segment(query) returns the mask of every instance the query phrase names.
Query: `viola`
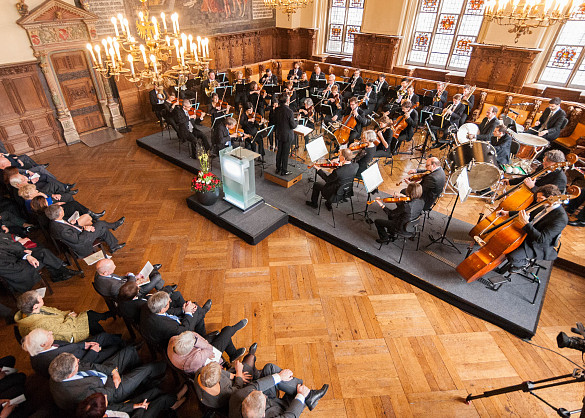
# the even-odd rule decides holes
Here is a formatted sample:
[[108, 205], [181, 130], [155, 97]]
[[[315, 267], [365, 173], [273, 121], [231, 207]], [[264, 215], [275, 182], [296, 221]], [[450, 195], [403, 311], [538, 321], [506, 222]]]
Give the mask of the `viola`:
[[366, 142], [362, 143], [354, 144], [348, 147], [349, 150], [353, 151], [357, 151], [368, 147], [368, 142]]
[[[522, 182], [498, 197], [494, 200], [499, 200], [504, 198], [493, 211], [483, 218], [470, 230], [469, 235], [472, 237], [478, 236], [486, 241], [487, 236], [485, 231], [506, 221], [497, 215], [500, 210], [509, 211], [515, 211], [522, 210], [530, 206], [534, 199], [534, 192]], [[561, 168], [567, 168], [572, 166], [577, 162], [578, 158], [575, 154], [568, 154], [565, 162], [556, 163], [539, 172], [533, 174], [530, 178], [534, 180], [555, 170]]]
[[419, 181], [427, 175], [431, 173], [431, 171], [424, 171], [426, 172], [416, 173], [411, 175], [401, 180], [400, 182], [396, 183], [397, 186], [401, 184], [403, 182], [407, 180], [408, 180], [411, 182]]
[[[390, 197], [382, 199], [380, 200], [384, 203], [391, 203], [404, 202], [408, 202], [412, 199], [411, 198], [407, 196], [400, 196], [396, 197]], [[369, 205], [373, 203], [377, 201], [376, 200], [372, 200], [367, 202], [368, 206]]]
[[[515, 214], [500, 225], [486, 231], [486, 234], [492, 234], [491, 239], [477, 251], [469, 256], [457, 266], [456, 270], [468, 283], [474, 281], [488, 273], [501, 264], [505, 259], [507, 254], [518, 248], [522, 243], [526, 236], [522, 225], [516, 221], [519, 215]], [[541, 202], [537, 203], [526, 210], [528, 214], [539, 208], [544, 206], [547, 202], [551, 205], [577, 197], [580, 193], [580, 189], [576, 186], [569, 186], [567, 189], [568, 195], [552, 196]]]

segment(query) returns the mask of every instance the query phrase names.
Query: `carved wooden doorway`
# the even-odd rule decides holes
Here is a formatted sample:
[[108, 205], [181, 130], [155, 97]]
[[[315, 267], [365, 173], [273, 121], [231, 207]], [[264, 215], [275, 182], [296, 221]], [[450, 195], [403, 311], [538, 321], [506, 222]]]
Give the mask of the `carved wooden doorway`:
[[51, 60], [62, 92], [76, 128], [79, 134], [101, 128], [106, 125], [97, 96], [93, 80], [91, 76], [84, 51], [69, 51], [51, 55]]

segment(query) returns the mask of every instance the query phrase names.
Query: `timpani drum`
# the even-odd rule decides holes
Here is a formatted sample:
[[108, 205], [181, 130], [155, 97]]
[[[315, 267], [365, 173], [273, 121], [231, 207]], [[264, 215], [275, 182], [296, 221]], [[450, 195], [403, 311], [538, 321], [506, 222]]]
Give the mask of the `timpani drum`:
[[468, 137], [467, 138], [468, 134], [477, 135], [479, 132], [479, 126], [473, 123], [466, 123], [461, 126], [457, 132], [457, 142], [460, 144], [468, 143], [470, 141]]
[[549, 141], [544, 138], [534, 135], [523, 132], [519, 133], [513, 134], [513, 138], [520, 144], [520, 148], [516, 154], [516, 158], [521, 159], [530, 160], [534, 159], [537, 154], [545, 147], [549, 145]]
[[497, 168], [496, 153], [495, 149], [489, 142], [477, 141], [472, 141], [453, 148], [448, 156], [450, 163], [452, 174], [450, 180], [452, 186], [455, 187], [457, 179], [463, 170], [467, 168], [468, 170], [469, 187], [474, 192], [488, 189], [498, 182], [501, 177], [501, 171]]

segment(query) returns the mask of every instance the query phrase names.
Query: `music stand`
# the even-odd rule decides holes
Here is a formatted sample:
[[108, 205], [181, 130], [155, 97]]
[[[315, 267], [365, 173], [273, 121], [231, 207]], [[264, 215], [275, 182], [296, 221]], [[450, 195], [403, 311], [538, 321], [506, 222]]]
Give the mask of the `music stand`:
[[321, 130], [330, 135], [333, 139], [329, 141], [329, 145], [330, 147], [329, 152], [329, 156], [330, 158], [332, 153], [333, 154], [335, 148], [335, 144], [333, 142], [334, 139], [336, 142], [336, 138], [334, 134], [334, 132], [333, 134], [323, 122], [321, 125]]
[[224, 90], [230, 90], [225, 92], [226, 95], [232, 95], [232, 86], [230, 85], [226, 85], [224, 86], [220, 86], [215, 88], [215, 92], [218, 94], [219, 98], [223, 97], [224, 95]]
[[309, 88], [307, 87], [303, 87], [301, 88], [297, 88], [296, 91], [298, 100], [299, 99], [305, 99], [309, 97]]
[[[308, 155], [310, 160], [314, 163], [328, 154], [328, 151], [323, 137], [322, 135], [315, 138], [311, 141], [306, 144], [307, 155]], [[308, 183], [316, 182], [317, 178], [317, 169], [315, 169], [315, 174], [314, 179], [308, 178]]]
[[469, 186], [468, 173], [469, 168], [467, 166], [460, 174], [456, 181], [457, 195], [443, 233], [440, 237], [434, 239], [430, 235], [431, 241], [427, 246], [428, 247], [433, 244], [437, 243], [450, 246], [456, 250], [460, 255], [461, 252], [450, 239], [446, 237], [449, 226], [451, 221], [453, 217], [454, 211], [458, 200], [465, 201], [469, 195], [471, 191]]
[[[298, 150], [300, 143], [299, 139], [298, 138], [302, 135], [303, 138], [307, 135], [314, 131], [313, 130], [313, 129], [305, 126], [303, 125], [298, 125], [293, 131], [295, 134], [295, 139], [296, 145], [293, 150], [293, 161], [297, 160], [297, 159], [301, 161], [301, 162], [305, 162], [303, 158], [298, 156]], [[295, 163], [292, 163], [293, 167], [296, 167]]]
[[367, 203], [371, 201], [371, 193], [375, 191], [383, 182], [382, 176], [380, 172], [378, 164], [373, 164], [361, 173], [361, 177], [365, 188], [367, 193], [367, 199], [364, 211], [353, 212], [347, 215], [358, 215], [363, 216], [365, 222], [369, 224], [371, 230], [371, 225], [373, 222], [369, 215], [369, 208], [370, 204]]
[[229, 113], [231, 114], [226, 114], [219, 116], [217, 116], [212, 124], [211, 129], [213, 129], [215, 125], [215, 123], [219, 120], [225, 118], [234, 116], [233, 115], [233, 113]]

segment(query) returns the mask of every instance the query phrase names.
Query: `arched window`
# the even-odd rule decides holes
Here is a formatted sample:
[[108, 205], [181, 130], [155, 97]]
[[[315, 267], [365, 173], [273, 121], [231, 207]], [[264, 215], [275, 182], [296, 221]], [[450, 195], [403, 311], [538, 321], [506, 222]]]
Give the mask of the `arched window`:
[[365, 0], [331, 0], [331, 5], [329, 11], [329, 23], [326, 47], [326, 52], [335, 54], [352, 55], [354, 42], [354, 34], [360, 31], [361, 27]]
[[471, 44], [475, 42], [482, 23], [485, 5], [484, 0], [420, 0], [415, 23], [415, 31], [409, 53], [407, 63], [414, 65], [457, 70], [465, 70], [468, 66], [472, 48]]
[[546, 84], [557, 85], [567, 87], [576, 87], [581, 88], [585, 87], [585, 10], [575, 14], [564, 24], [560, 30], [555, 43], [550, 51], [546, 66], [543, 71], [540, 77], [540, 82]]

